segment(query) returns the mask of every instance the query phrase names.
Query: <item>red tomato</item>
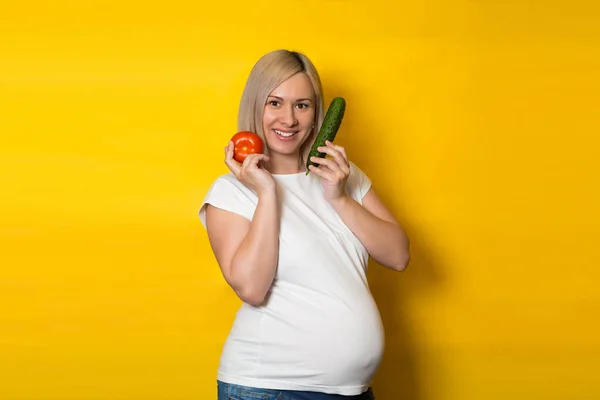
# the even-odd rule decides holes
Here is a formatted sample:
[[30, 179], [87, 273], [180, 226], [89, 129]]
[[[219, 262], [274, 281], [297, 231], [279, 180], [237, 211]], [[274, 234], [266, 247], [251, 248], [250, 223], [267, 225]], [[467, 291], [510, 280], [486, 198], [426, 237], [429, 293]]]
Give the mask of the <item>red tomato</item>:
[[234, 145], [234, 153], [233, 157], [237, 162], [242, 163], [248, 154], [259, 154], [263, 152], [264, 144], [261, 138], [256, 134], [252, 132], [248, 131], [243, 131], [235, 134], [231, 139]]

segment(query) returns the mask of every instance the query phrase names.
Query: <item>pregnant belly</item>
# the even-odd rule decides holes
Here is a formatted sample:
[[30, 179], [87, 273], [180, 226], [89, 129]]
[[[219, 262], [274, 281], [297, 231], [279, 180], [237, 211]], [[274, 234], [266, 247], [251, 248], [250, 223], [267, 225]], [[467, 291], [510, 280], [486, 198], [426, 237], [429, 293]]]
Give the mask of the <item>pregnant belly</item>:
[[354, 292], [352, 298], [342, 298], [333, 294], [313, 293], [309, 296], [285, 292], [272, 294], [266, 307], [256, 309], [244, 308], [238, 317], [238, 326], [232, 333], [229, 347], [232, 352], [238, 351], [248, 363], [247, 367], [253, 371], [253, 375], [262, 379], [301, 382], [308, 384], [339, 386], [363, 384], [370, 381], [381, 360], [384, 344], [383, 328], [377, 307], [368, 290]]

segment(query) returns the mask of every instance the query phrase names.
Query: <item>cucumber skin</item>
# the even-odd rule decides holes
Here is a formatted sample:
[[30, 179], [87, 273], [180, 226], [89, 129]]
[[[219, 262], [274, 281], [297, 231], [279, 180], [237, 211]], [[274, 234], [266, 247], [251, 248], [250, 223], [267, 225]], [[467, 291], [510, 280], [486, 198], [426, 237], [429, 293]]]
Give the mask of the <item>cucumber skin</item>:
[[335, 97], [331, 102], [324, 118], [323, 123], [307, 157], [306, 168], [306, 176], [310, 172], [309, 167], [310, 165], [319, 166], [319, 164], [309, 161], [313, 156], [321, 158], [325, 157], [325, 153], [319, 152], [317, 148], [325, 145], [326, 140], [333, 142], [338, 131], [345, 113], [346, 105], [346, 100], [342, 97]]

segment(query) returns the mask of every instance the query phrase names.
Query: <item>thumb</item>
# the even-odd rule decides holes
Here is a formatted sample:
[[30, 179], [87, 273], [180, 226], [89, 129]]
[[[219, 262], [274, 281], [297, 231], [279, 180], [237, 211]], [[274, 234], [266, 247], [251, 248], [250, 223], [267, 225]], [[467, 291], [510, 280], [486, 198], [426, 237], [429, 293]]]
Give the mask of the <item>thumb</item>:
[[271, 159], [267, 156], [263, 156], [259, 163], [259, 167], [262, 169], [266, 169], [266, 167], [265, 163], [269, 161]]

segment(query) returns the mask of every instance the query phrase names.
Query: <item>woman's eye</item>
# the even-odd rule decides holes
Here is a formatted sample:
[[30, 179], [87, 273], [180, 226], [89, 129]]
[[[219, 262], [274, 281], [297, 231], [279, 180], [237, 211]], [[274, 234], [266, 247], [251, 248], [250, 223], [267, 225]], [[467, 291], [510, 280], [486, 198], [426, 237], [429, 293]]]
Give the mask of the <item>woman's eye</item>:
[[301, 103], [297, 105], [300, 109], [304, 109], [308, 107], [308, 105], [307, 104], [303, 104]]
[[269, 101], [269, 104], [274, 107], [277, 107], [279, 104], [279, 102], [274, 100], [270, 100], [272, 101]]

